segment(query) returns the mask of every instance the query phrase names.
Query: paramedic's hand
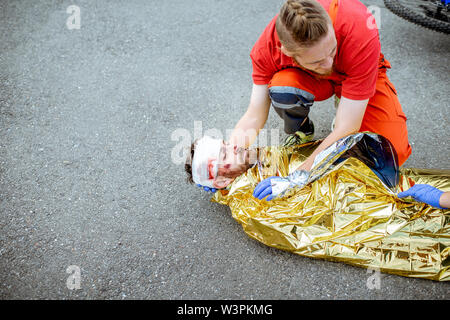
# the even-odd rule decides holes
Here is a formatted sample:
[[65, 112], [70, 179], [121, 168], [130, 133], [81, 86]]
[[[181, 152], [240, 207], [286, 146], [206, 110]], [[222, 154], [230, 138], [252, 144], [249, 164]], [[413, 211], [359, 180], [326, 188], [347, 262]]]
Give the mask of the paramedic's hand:
[[210, 188], [206, 186], [203, 186], [199, 184], [196, 185], [199, 187], [204, 189], [202, 190], [208, 191], [214, 193], [218, 190], [215, 188]]
[[296, 171], [301, 170], [307, 171], [311, 171], [312, 166], [314, 163], [315, 157], [308, 157], [296, 170]]
[[255, 188], [253, 194], [253, 196], [261, 200], [268, 196], [266, 200], [269, 201], [273, 199], [271, 181], [273, 179], [283, 179], [277, 176], [272, 176], [260, 182]]
[[398, 197], [401, 198], [409, 196], [413, 197], [417, 201], [423, 202], [437, 208], [444, 209], [439, 205], [439, 201], [443, 192], [443, 191], [426, 184], [415, 184], [414, 186], [407, 190], [398, 194]]

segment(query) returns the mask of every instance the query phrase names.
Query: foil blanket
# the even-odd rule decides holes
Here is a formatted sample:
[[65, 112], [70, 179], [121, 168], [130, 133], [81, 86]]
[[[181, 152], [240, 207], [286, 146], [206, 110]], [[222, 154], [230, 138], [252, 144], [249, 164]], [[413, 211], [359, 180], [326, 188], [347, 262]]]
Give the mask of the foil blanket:
[[215, 193], [212, 200], [230, 207], [233, 218], [241, 224], [247, 235], [269, 246], [289, 251], [302, 256], [331, 260], [402, 276], [413, 277], [442, 281], [450, 281], [450, 210], [441, 210], [408, 198], [400, 200], [395, 193], [406, 190], [416, 183], [429, 184], [444, 191], [450, 191], [450, 170], [437, 170], [404, 168], [400, 169], [399, 184], [393, 188], [388, 188], [368, 166], [356, 158], [350, 157], [335, 165], [333, 161], [337, 158], [342, 150], [338, 145], [315, 164], [311, 174], [310, 182], [300, 188], [292, 188], [279, 197], [271, 201], [261, 200], [253, 197], [252, 193], [257, 184], [266, 178], [276, 175], [286, 177], [294, 172], [321, 142], [317, 141], [293, 147], [270, 147], [260, 148], [259, 160], [256, 165], [237, 178], [227, 189]]

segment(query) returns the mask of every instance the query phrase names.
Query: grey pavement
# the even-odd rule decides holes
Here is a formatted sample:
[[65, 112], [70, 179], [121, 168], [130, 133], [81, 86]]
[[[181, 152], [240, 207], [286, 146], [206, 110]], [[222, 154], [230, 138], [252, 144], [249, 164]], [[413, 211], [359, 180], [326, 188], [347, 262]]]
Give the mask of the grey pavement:
[[[281, 0], [223, 1], [200, 0], [154, 1], [57, 0], [35, 1], [0, 1], [0, 299], [449, 299], [449, 284], [382, 274], [379, 290], [366, 286], [370, 275], [367, 270], [339, 263], [307, 258], [268, 247], [248, 237], [231, 215], [228, 207], [210, 202], [210, 195], [187, 183], [183, 166], [172, 161], [172, 153], [178, 142], [173, 135], [176, 129], [194, 130], [194, 121], [201, 121], [203, 131], [214, 127], [222, 132], [232, 129], [247, 108], [251, 86], [250, 50], [264, 28], [280, 7]], [[409, 135], [414, 151], [404, 167], [449, 169], [450, 148], [449, 111], [450, 38], [407, 22], [389, 12], [381, 0], [363, 2], [380, 7], [382, 51], [393, 66], [388, 75], [395, 85], [408, 120]], [[319, 139], [329, 134], [334, 111], [331, 100], [315, 104], [312, 113]], [[80, 30], [69, 30], [66, 25], [68, 6], [73, 4], [81, 8]], [[80, 289], [68, 290], [66, 269], [74, 264], [81, 270]], [[265, 128], [282, 130], [282, 122], [272, 110]]]

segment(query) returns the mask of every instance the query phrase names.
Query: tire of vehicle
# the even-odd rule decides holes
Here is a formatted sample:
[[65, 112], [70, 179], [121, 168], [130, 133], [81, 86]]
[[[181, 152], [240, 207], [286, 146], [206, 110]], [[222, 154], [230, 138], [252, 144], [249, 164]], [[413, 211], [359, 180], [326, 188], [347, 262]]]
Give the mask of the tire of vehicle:
[[398, 16], [408, 21], [429, 29], [447, 34], [450, 34], [450, 23], [431, 18], [424, 15], [421, 15], [404, 6], [397, 0], [383, 0], [386, 7], [392, 12]]

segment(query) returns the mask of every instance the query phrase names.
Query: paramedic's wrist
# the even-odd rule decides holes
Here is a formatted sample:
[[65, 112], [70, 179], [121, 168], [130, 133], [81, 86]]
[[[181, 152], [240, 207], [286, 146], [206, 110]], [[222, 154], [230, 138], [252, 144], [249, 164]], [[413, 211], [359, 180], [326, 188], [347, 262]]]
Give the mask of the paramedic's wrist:
[[297, 170], [287, 176], [288, 181], [291, 183], [291, 187], [300, 186], [298, 187], [303, 187], [308, 181], [310, 174], [310, 172], [305, 170]]
[[312, 158], [311, 156], [303, 162], [297, 169], [296, 171], [310, 171], [314, 162], [314, 158]]
[[439, 205], [443, 208], [450, 208], [450, 192], [444, 192], [441, 196], [439, 201]]

